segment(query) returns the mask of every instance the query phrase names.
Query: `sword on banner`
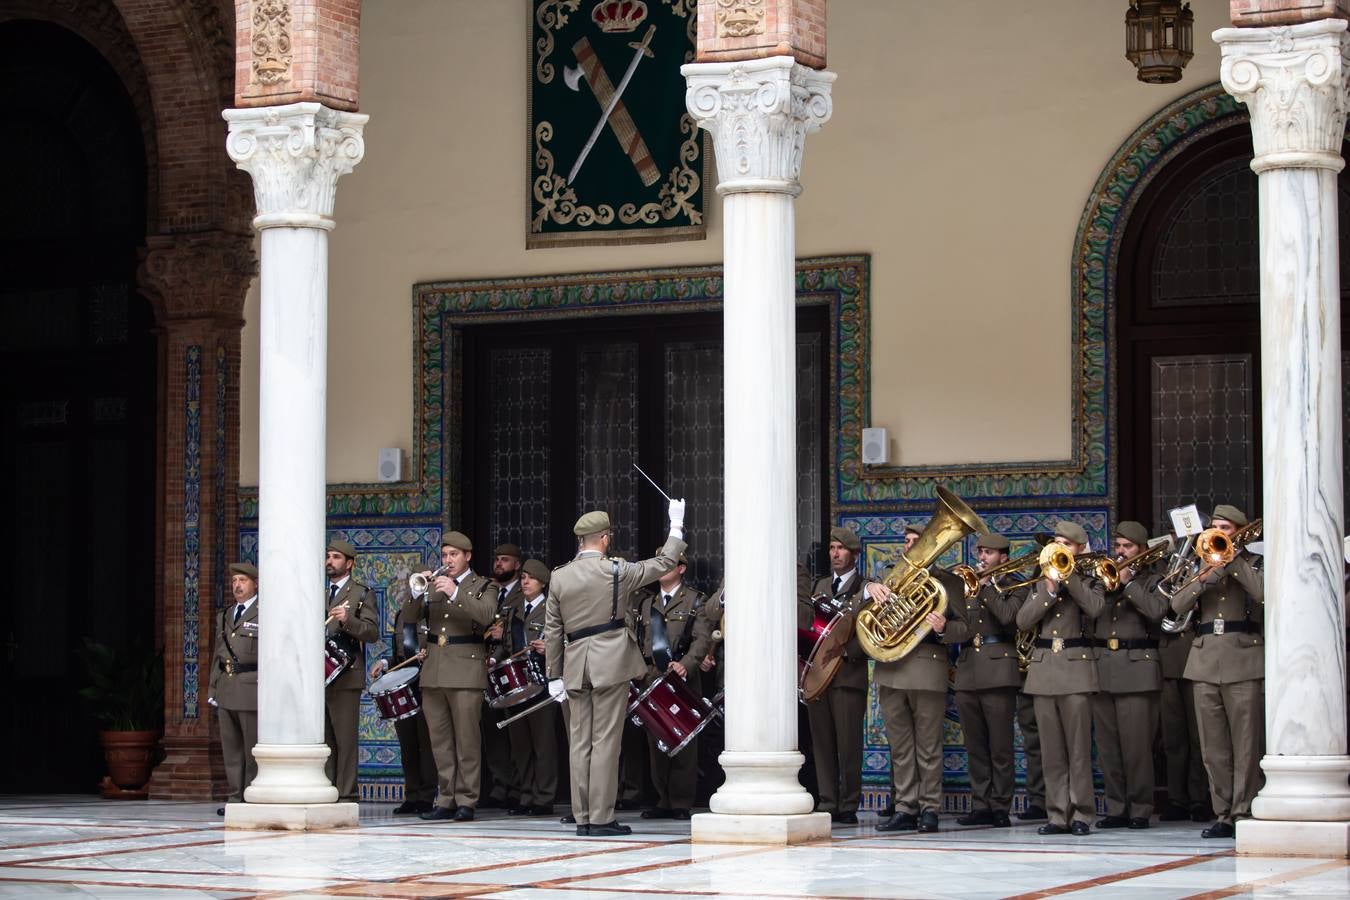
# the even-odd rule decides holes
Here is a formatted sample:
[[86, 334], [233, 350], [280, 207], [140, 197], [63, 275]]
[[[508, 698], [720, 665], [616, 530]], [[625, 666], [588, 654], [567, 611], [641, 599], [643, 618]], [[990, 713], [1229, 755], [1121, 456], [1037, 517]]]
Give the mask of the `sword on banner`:
[[[567, 177], [567, 184], [572, 183], [621, 99], [638, 65], [644, 56], [654, 58], [654, 53], [648, 48], [656, 29], [656, 25], [649, 25], [642, 42], [629, 44], [636, 50], [619, 84], [605, 102], [602, 113]], [[585, 63], [593, 60], [592, 66], [586, 67], [585, 73], [592, 82], [592, 89], [599, 100], [603, 91], [594, 76], [602, 75], [603, 71], [586, 44], [585, 51], [578, 53], [579, 61]], [[638, 167], [644, 183], [650, 185], [648, 178], [652, 173], [659, 177], [643, 144], [641, 155], [652, 172], [645, 171], [636, 154], [637, 146], [625, 145], [625, 149]], [[573, 80], [566, 70], [564, 74], [569, 87], [576, 88]], [[581, 55], [589, 55], [591, 60], [582, 60]], [[637, 135], [637, 144], [641, 144], [641, 138]], [[631, 129], [632, 124], [630, 118], [627, 123]]]

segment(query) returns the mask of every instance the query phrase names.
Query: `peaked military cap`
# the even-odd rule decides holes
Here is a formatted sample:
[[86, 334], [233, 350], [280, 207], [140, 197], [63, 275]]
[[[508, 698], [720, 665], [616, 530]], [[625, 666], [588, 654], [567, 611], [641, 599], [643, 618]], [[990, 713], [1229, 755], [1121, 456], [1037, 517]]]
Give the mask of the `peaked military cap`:
[[255, 565], [247, 562], [236, 562], [229, 564], [228, 569], [231, 574], [240, 574], [250, 578], [256, 582], [259, 578], [258, 570]]
[[1115, 532], [1117, 536], [1122, 537], [1140, 547], [1145, 547], [1148, 542], [1148, 532], [1144, 525], [1136, 521], [1127, 520], [1119, 523]]
[[1220, 504], [1215, 506], [1211, 518], [1218, 518], [1226, 520], [1239, 527], [1247, 526], [1248, 522], [1247, 516], [1235, 506], [1228, 504]]
[[976, 542], [976, 547], [1001, 551], [1007, 551], [1010, 547], [1010, 543], [1009, 539], [1002, 535], [991, 532], [979, 535]]
[[450, 546], [465, 552], [472, 552], [472, 542], [466, 535], [458, 531], [448, 531], [442, 536], [441, 547]]
[[328, 542], [326, 550], [338, 552], [350, 559], [354, 559], [356, 555], [356, 550], [353, 544], [347, 540], [339, 539], [333, 539]]
[[523, 560], [523, 553], [518, 545], [510, 543], [498, 544], [494, 551], [494, 556], [508, 556], [513, 557], [519, 560]]
[[921, 536], [923, 532], [922, 528], [916, 524], [906, 524], [904, 528], [904, 534], [912, 533], [916, 535]]
[[1085, 530], [1079, 525], [1071, 521], [1065, 520], [1059, 520], [1056, 525], [1054, 532], [1056, 536], [1063, 537], [1075, 543], [1085, 545], [1088, 543], [1088, 536]]
[[547, 565], [540, 560], [532, 558], [525, 561], [522, 567], [522, 571], [544, 584], [550, 583], [551, 571]]
[[846, 548], [855, 553], [861, 551], [861, 543], [859, 538], [855, 532], [848, 528], [840, 526], [836, 526], [830, 529], [829, 537], [831, 541], [837, 541]]
[[575, 535], [584, 536], [610, 530], [610, 519], [605, 511], [590, 511], [581, 516], [576, 523], [573, 530]]

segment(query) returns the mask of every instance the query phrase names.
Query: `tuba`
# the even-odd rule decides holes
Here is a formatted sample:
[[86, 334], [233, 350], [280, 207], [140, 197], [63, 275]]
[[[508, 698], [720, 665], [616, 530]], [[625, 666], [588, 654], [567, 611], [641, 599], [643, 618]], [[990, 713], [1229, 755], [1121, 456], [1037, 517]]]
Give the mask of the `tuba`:
[[857, 613], [856, 634], [865, 652], [876, 661], [893, 662], [910, 652], [931, 630], [925, 619], [929, 613], [946, 611], [949, 600], [945, 586], [930, 575], [927, 568], [950, 547], [969, 534], [988, 532], [988, 527], [980, 517], [955, 495], [939, 485], [937, 489], [938, 501], [932, 518], [912, 548], [902, 556], [883, 583], [889, 595], [881, 600], [868, 600]]

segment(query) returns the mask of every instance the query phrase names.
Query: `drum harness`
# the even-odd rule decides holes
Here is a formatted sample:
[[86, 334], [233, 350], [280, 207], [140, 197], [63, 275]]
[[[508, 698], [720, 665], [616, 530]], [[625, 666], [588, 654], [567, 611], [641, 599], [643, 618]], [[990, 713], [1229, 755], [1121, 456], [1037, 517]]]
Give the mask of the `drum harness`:
[[259, 669], [257, 663], [247, 664], [240, 663], [231, 643], [229, 636], [231, 628], [227, 625], [226, 620], [229, 610], [227, 606], [221, 613], [221, 635], [230, 659], [220, 661], [219, 665], [222, 671], [231, 676], [251, 672], [255, 672]]
[[638, 644], [643, 653], [645, 662], [661, 671], [665, 670], [671, 662], [681, 659], [687, 654], [692, 641], [694, 620], [704, 603], [706, 598], [702, 592], [696, 592], [693, 606], [687, 617], [679, 640], [672, 651], [669, 640], [665, 617], [662, 613], [653, 608], [651, 612], [652, 640], [652, 653], [649, 657], [645, 651], [646, 646], [644, 624], [641, 616], [637, 615], [638, 636]]

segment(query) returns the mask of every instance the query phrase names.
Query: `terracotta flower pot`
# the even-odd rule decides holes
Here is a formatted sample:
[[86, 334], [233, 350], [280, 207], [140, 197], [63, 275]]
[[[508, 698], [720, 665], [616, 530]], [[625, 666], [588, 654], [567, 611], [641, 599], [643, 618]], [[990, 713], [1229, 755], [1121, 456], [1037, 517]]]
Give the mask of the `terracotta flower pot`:
[[153, 731], [99, 731], [100, 739], [104, 749], [110, 782], [125, 791], [136, 791], [145, 787], [149, 780], [159, 733]]

